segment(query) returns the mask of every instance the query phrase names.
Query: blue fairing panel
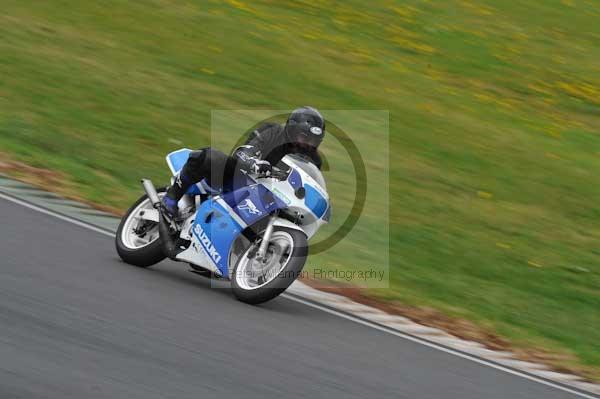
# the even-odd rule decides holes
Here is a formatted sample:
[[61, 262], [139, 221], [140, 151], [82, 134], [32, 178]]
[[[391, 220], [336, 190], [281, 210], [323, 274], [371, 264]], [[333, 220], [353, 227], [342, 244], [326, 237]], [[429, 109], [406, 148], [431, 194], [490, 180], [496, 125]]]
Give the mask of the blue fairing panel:
[[276, 197], [263, 185], [257, 184], [241, 188], [223, 195], [211, 198], [202, 203], [198, 210], [192, 231], [224, 277], [228, 275], [228, 256], [232, 245], [245, 227], [253, 224], [276, 210], [285, 208], [287, 205]]
[[208, 254], [224, 277], [229, 275], [228, 260], [230, 250], [237, 237], [247, 225], [252, 225], [275, 210], [285, 208], [287, 205], [277, 198], [263, 185], [257, 184], [241, 188], [223, 195], [211, 198], [202, 203], [198, 210], [192, 231]]
[[308, 208], [318, 217], [316, 218], [321, 218], [326, 211], [328, 207], [328, 202], [315, 188], [308, 184], [305, 184], [305, 203]]
[[282, 201], [271, 193], [266, 187], [260, 184], [254, 184], [254, 185], [241, 188], [223, 195], [223, 199], [233, 210], [247, 225], [251, 225], [276, 210], [284, 208], [288, 206]]
[[300, 173], [296, 170], [292, 170], [288, 178], [288, 181], [290, 184], [295, 190], [303, 186], [302, 179]]
[[192, 150], [185, 148], [170, 153], [166, 156], [167, 163], [173, 175], [175, 175], [181, 170], [183, 166], [187, 161]]
[[230, 216], [229, 211], [214, 199], [209, 199], [203, 203], [198, 210], [192, 231], [224, 277], [228, 275], [228, 257], [231, 246], [243, 229], [241, 225], [234, 219]]

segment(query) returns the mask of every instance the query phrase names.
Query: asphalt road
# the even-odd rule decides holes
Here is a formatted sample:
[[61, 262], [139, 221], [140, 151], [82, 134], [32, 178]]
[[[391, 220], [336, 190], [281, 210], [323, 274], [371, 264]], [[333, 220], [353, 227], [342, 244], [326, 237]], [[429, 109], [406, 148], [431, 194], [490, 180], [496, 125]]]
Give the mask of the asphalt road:
[[368, 398], [457, 398], [464, 399], [573, 398], [577, 396], [414, 343], [283, 298], [255, 308], [236, 301], [227, 289], [211, 288], [210, 281], [187, 271], [186, 265], [166, 262], [147, 270], [125, 265], [118, 258], [111, 238], [0, 199], [0, 254], [0, 398], [145, 398]]

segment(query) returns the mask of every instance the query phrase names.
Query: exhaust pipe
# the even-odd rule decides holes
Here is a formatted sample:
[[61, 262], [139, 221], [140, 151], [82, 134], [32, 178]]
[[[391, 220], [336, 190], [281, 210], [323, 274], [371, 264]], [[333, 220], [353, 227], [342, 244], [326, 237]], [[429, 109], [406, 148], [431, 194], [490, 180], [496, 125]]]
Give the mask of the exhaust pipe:
[[150, 201], [154, 208], [157, 208], [160, 204], [160, 200], [158, 196], [158, 194], [151, 180], [147, 179], [142, 179], [141, 182], [146, 193]]
[[183, 251], [184, 249], [178, 247], [176, 243], [176, 238], [171, 229], [169, 223], [159, 210], [159, 233], [162, 244], [163, 253], [172, 260], [176, 260], [177, 255]]
[[171, 228], [171, 221], [164, 216], [161, 207], [161, 202], [158, 196], [158, 194], [152, 182], [148, 179], [142, 179], [141, 182], [146, 193], [153, 207], [159, 211], [159, 233], [162, 244], [162, 248], [165, 255], [171, 259], [176, 261], [176, 256], [184, 250], [177, 246], [175, 238]]

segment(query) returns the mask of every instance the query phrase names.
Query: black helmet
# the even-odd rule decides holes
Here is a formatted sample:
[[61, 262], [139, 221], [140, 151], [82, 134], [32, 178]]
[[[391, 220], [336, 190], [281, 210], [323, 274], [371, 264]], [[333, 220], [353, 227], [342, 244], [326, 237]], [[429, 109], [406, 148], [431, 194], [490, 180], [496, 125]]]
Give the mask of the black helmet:
[[307, 147], [317, 148], [323, 140], [325, 132], [325, 121], [319, 111], [309, 106], [305, 106], [292, 111], [286, 123], [285, 128], [286, 139], [289, 143]]

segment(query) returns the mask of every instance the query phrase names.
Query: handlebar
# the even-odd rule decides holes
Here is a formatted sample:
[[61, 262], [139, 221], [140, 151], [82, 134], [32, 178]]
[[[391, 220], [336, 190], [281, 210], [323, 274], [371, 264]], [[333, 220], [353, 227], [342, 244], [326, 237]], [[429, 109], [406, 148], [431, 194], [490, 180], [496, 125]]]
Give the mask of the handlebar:
[[272, 169], [270, 176], [271, 177], [272, 177], [279, 180], [286, 180], [289, 174], [289, 170], [284, 170], [273, 166]]
[[268, 175], [266, 174], [251, 174], [246, 172], [246, 174], [254, 179], [259, 178], [273, 178], [281, 181], [286, 180], [289, 175], [290, 171], [289, 169], [286, 170], [278, 168], [274, 166], [273, 166], [271, 171]]

